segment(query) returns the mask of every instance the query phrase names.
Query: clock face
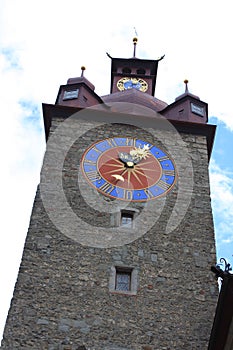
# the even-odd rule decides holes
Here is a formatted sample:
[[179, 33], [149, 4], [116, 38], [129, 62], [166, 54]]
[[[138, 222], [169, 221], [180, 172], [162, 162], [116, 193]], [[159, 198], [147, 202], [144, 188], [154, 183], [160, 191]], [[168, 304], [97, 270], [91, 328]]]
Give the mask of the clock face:
[[88, 183], [98, 191], [107, 196], [121, 200], [140, 202], [154, 199], [164, 195], [171, 190], [175, 183], [177, 176], [175, 166], [173, 161], [167, 153], [154, 145], [139, 139], [123, 137], [118, 137], [114, 138], [110, 138], [94, 143], [91, 147], [87, 149], [82, 158], [81, 167], [84, 175]]
[[136, 89], [144, 92], [147, 91], [148, 87], [148, 85], [146, 81], [142, 79], [138, 78], [131, 78], [125, 77], [118, 80], [117, 84], [117, 88], [121, 91], [130, 89], [134, 88]]

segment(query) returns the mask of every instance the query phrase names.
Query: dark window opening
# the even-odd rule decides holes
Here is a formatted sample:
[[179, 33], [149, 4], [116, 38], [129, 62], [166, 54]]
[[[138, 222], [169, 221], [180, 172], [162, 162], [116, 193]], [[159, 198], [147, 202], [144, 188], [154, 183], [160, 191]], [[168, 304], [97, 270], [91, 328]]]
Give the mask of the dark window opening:
[[128, 266], [123, 266], [119, 265], [117, 266], [113, 266], [111, 267], [111, 271], [109, 283], [109, 291], [111, 292], [122, 293], [130, 295], [135, 295], [137, 294], [138, 282], [138, 272], [137, 268]]
[[130, 227], [132, 227], [133, 223], [133, 219], [134, 215], [133, 212], [128, 212], [122, 211], [121, 214], [121, 226], [126, 226], [126, 225]]
[[122, 69], [122, 73], [126, 74], [130, 74], [131, 73], [131, 69], [127, 67], [126, 67]]
[[137, 70], [137, 74], [145, 75], [146, 72], [145, 69], [141, 68]]
[[124, 268], [120, 268], [116, 267], [116, 275], [115, 290], [120, 291], [130, 291], [131, 289], [131, 278], [132, 270], [130, 269]]

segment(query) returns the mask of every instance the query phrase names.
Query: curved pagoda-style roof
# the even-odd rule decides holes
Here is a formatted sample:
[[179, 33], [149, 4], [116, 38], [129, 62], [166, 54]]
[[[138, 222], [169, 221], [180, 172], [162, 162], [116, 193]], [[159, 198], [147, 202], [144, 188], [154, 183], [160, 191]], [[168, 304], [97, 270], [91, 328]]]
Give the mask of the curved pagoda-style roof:
[[123, 91], [114, 93], [107, 95], [101, 97], [104, 103], [107, 104], [110, 102], [126, 102], [144, 106], [153, 110], [157, 112], [159, 112], [165, 108], [166, 106], [167, 108], [167, 103], [164, 102], [150, 95], [143, 92], [139, 91], [136, 89], [130, 89]]

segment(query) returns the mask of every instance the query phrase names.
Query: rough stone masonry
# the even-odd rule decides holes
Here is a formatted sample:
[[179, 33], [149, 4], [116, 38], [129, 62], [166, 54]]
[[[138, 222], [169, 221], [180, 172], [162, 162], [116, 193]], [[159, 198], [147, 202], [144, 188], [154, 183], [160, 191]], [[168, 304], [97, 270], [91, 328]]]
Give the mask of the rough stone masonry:
[[[209, 184], [206, 137], [198, 135], [181, 133], [177, 139], [171, 132], [157, 130], [153, 136], [150, 129], [134, 127], [130, 125], [110, 123], [98, 126], [94, 121], [78, 121], [80, 130], [89, 123], [91, 128], [72, 144], [64, 159], [62, 178], [65, 196], [74, 214], [92, 227], [92, 234], [98, 234], [100, 227], [113, 228], [120, 225], [119, 219], [122, 208], [135, 212], [139, 219], [142, 213], [144, 226], [154, 215], [156, 219], [154, 225], [140, 237], [127, 244], [104, 248], [91, 244], [82, 244], [61, 232], [50, 219], [48, 211], [44, 208], [39, 186], [34, 203], [29, 228], [14, 294], [6, 325], [1, 349], [17, 350], [22, 349], [74, 350], [81, 346], [91, 350], [130, 350], [207, 349], [217, 298], [217, 286], [209, 267], [215, 263], [215, 246]], [[188, 160], [181, 156], [177, 159], [178, 169], [178, 178], [176, 186], [163, 198], [155, 200], [149, 206], [145, 203], [127, 203], [102, 196], [106, 206], [114, 201], [115, 209], [113, 213], [96, 210], [100, 194], [93, 189], [84, 181], [84, 189], [80, 190], [78, 179], [78, 168], [84, 151], [97, 140], [117, 136], [139, 138], [160, 146], [171, 145], [173, 152], [182, 155], [183, 143], [188, 151], [189, 160], [192, 165], [193, 176], [182, 178]], [[114, 291], [114, 274], [119, 267], [131, 269], [134, 273], [134, 288], [132, 293]], [[166, 228], [179, 194], [179, 185], [183, 181], [184, 187], [181, 192], [179, 211], [175, 214], [177, 218], [184, 212], [185, 214], [171, 232], [167, 233]], [[54, 118], [51, 133], [62, 123], [61, 118]], [[51, 170], [56, 164], [56, 148], [50, 164]], [[185, 212], [186, 202], [187, 194], [190, 198], [190, 204]], [[60, 215], [60, 220], [67, 226], [67, 218]], [[130, 229], [122, 228], [126, 235], [130, 235]], [[76, 226], [76, 234], [84, 228]], [[52, 187], [51, 202], [56, 188]], [[87, 190], [89, 204], [85, 199]]]

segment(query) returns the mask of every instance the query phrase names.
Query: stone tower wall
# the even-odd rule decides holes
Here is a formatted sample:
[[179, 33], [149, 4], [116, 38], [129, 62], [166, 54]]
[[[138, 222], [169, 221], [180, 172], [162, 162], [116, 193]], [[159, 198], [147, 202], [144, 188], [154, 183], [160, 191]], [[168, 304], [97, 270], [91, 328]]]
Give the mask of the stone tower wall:
[[[80, 218], [73, 233], [64, 211], [59, 212], [59, 220], [63, 223], [64, 233], [51, 220], [53, 205], [45, 210], [40, 190], [37, 191], [19, 273], [5, 329], [2, 349], [38, 349], [61, 350], [76, 349], [82, 345], [91, 350], [184, 349], [206, 349], [213, 321], [217, 295], [217, 286], [209, 267], [215, 263], [215, 245], [209, 186], [206, 137], [188, 134], [180, 134], [178, 138], [171, 131], [143, 129], [123, 124], [103, 124], [79, 120], [78, 127], [82, 135], [77, 141], [72, 144], [64, 158], [62, 182], [66, 199], [75, 216]], [[82, 191], [78, 181], [80, 174], [77, 170], [83, 153], [94, 141], [121, 135], [143, 139], [160, 146], [170, 153], [179, 154], [177, 186], [165, 197], [150, 201], [150, 204], [117, 202], [98, 193], [83, 182]], [[119, 237], [120, 242], [114, 246], [110, 244], [105, 247], [98, 246], [98, 235], [102, 227], [112, 229], [119, 226], [119, 216], [121, 208], [135, 210], [139, 218], [138, 225], [146, 228], [141, 236], [125, 244], [124, 235]], [[116, 292], [112, 288], [114, 267], [131, 267], [135, 272], [133, 293]], [[45, 171], [52, 172], [56, 162], [58, 146], [51, 150], [49, 167]], [[79, 236], [87, 223], [91, 228], [91, 232], [86, 231], [86, 236], [80, 245]], [[104, 209], [100, 211], [98, 206], [100, 199], [108, 206], [114, 205], [114, 211]], [[187, 158], [181, 156], [186, 152], [193, 170], [187, 175]], [[52, 133], [61, 123], [61, 119], [53, 119]], [[167, 227], [172, 216], [174, 228], [168, 232]], [[51, 203], [57, 187], [51, 184]], [[88, 242], [89, 234], [96, 237], [96, 243]], [[131, 230], [124, 227], [125, 236], [130, 236]], [[175, 205], [179, 199], [179, 206], [174, 213]], [[154, 225], [149, 224], [154, 217]], [[63, 137], [67, 137], [65, 128]]]

